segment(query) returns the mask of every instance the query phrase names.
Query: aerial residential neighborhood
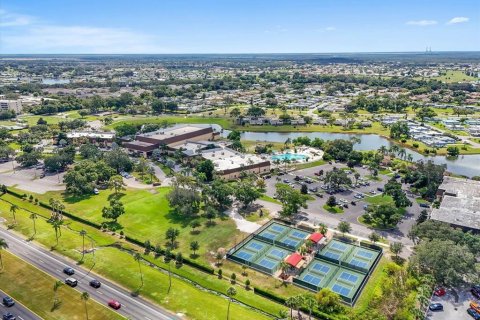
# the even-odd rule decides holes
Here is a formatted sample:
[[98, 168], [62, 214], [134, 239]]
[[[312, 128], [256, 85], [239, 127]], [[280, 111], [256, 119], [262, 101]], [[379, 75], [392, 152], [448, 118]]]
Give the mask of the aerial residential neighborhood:
[[444, 1], [247, 1], [57, 1], [6, 0], [0, 3], [0, 300], [0, 314], [3, 320], [123, 320], [268, 320], [480, 320], [480, 4], [470, 0]]

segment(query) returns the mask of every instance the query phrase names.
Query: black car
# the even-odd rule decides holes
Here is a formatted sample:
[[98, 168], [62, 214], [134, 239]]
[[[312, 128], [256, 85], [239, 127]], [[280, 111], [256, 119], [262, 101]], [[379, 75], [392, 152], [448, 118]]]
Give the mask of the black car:
[[443, 305], [440, 303], [434, 303], [429, 305], [429, 309], [432, 311], [443, 311]]
[[425, 203], [420, 203], [419, 206], [425, 208], [430, 208], [429, 204]]
[[471, 293], [477, 298], [480, 299], [480, 285], [473, 285], [471, 289]]
[[16, 318], [12, 313], [8, 312], [9, 313], [3, 314], [3, 320], [16, 320]]
[[91, 287], [96, 288], [100, 288], [101, 284], [98, 280], [94, 279], [89, 282], [89, 283]]
[[63, 270], [64, 273], [68, 275], [73, 275], [75, 272], [73, 268], [69, 267], [65, 267]]
[[351, 204], [355, 206], [356, 204], [356, 202], [355, 201], [351, 201]]
[[15, 301], [10, 297], [9, 296], [5, 296], [3, 299], [3, 303], [6, 307], [10, 307], [14, 305], [15, 305]]

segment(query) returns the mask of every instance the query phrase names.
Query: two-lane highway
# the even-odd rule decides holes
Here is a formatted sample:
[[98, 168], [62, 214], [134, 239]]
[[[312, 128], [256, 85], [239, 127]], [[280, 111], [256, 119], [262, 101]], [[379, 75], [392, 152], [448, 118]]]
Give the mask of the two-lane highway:
[[[8, 307], [2, 304], [0, 304], [0, 311], [1, 315], [0, 316], [2, 316], [8, 313], [8, 312], [15, 316], [17, 320], [39, 320], [43, 319], [41, 318], [36, 315], [31, 311], [17, 301], [15, 301], [15, 305], [10, 307]], [[3, 299], [3, 297], [8, 296], [8, 294], [1, 290], [0, 289], [1, 299]]]
[[[75, 278], [78, 282], [76, 289], [81, 292], [85, 291], [89, 293], [90, 297], [105, 306], [111, 298], [120, 302], [122, 305], [118, 312], [130, 319], [153, 320], [167, 320], [180, 319], [177, 316], [162, 308], [152, 304], [139, 297], [135, 297], [131, 296], [130, 292], [107, 280], [99, 276], [95, 275], [81, 267], [71, 263], [66, 259], [50, 252], [31, 242], [26, 241], [17, 235], [0, 227], [0, 236], [6, 240], [9, 246], [8, 250], [14, 254], [56, 278], [64, 281], [68, 276], [63, 273], [64, 267], [69, 266], [75, 270], [75, 274], [71, 277]], [[101, 282], [101, 287], [97, 289], [90, 286], [89, 283], [93, 278]]]

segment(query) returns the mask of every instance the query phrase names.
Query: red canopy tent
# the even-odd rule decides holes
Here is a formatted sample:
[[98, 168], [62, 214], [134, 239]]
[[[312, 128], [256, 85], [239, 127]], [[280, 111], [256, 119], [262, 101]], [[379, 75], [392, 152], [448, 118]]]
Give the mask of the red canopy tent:
[[302, 260], [302, 256], [298, 253], [294, 252], [296, 253], [293, 253], [286, 258], [285, 262], [289, 264], [294, 267], [298, 267], [299, 265]]
[[309, 236], [309, 240], [313, 241], [313, 242], [317, 243], [324, 237], [323, 234], [316, 232], [314, 233], [313, 233]]

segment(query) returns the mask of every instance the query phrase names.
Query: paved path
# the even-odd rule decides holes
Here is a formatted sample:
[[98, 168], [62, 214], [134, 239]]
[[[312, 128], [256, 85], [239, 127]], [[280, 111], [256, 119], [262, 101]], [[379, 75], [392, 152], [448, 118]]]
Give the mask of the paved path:
[[167, 177], [167, 176], [159, 166], [152, 162], [150, 162], [151, 167], [153, 168], [155, 172], [155, 176], [160, 180], [161, 184], [161, 186], [170, 186], [172, 181], [170, 177]]
[[243, 232], [252, 233], [254, 232], [261, 227], [261, 225], [257, 223], [248, 221], [238, 213], [238, 205], [236, 202], [230, 209], [226, 211], [226, 214], [232, 218], [232, 219], [236, 224], [238, 229]]

